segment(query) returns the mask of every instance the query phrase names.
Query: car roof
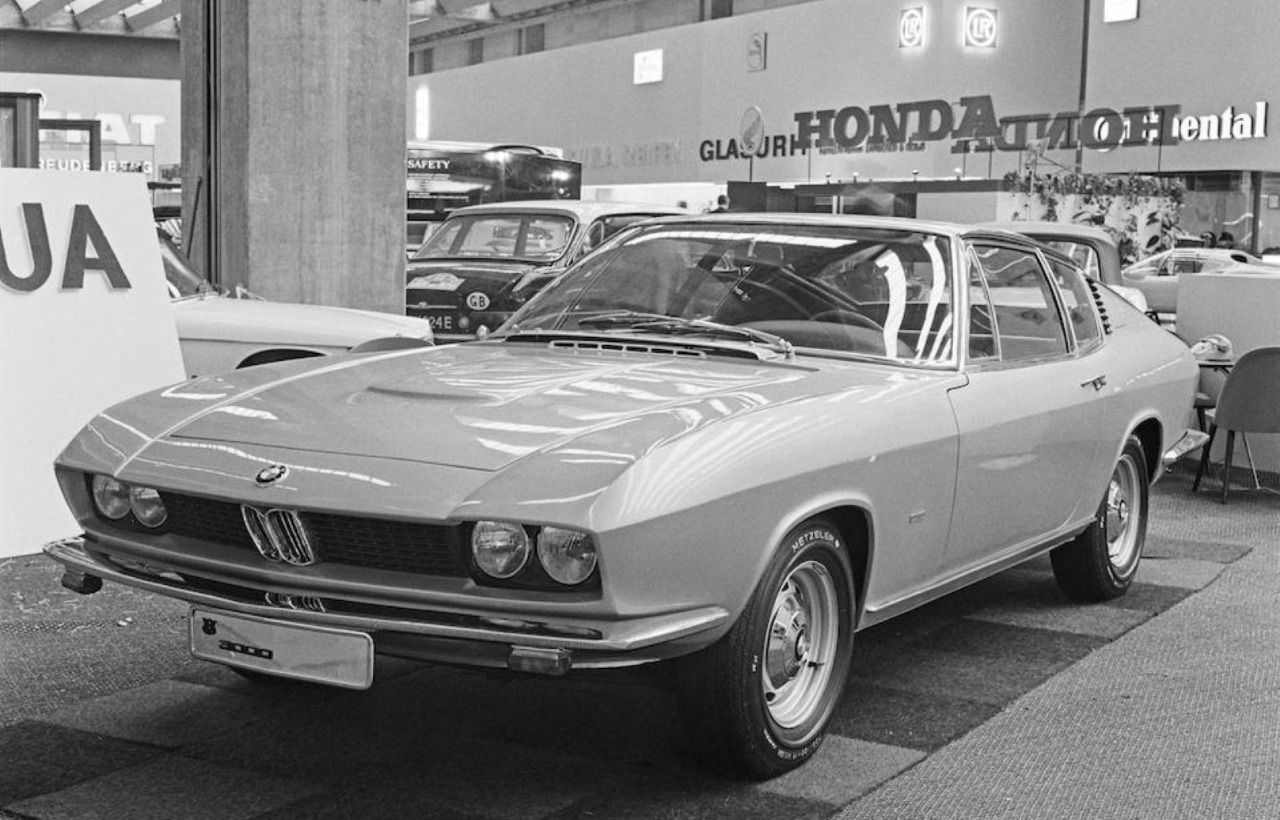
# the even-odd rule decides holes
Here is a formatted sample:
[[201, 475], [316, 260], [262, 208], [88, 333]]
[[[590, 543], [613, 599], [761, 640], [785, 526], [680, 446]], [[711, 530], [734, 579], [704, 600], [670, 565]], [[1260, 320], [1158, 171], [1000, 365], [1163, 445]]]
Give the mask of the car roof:
[[586, 220], [605, 215], [620, 214], [680, 215], [689, 213], [686, 209], [654, 203], [603, 201], [562, 200], [518, 200], [465, 206], [452, 211], [450, 216], [459, 216], [490, 213], [525, 213], [570, 214]]
[[1025, 237], [1017, 236], [1013, 237], [972, 225], [915, 218], [868, 215], [782, 212], [747, 212], [731, 211], [705, 214], [687, 213], [682, 217], [663, 217], [661, 221], [692, 222], [703, 224], [715, 224], [719, 223], [740, 225], [785, 226], [823, 225], [837, 227], [863, 227], [876, 229], [945, 234], [973, 234], [1004, 237], [1029, 242]]
[[720, 212], [716, 213], [688, 213], [678, 216], [656, 216], [657, 222], [676, 223], [774, 226], [779, 227], [802, 226], [860, 227], [878, 230], [888, 230], [993, 239], [1034, 247], [1045, 248], [1041, 244], [1022, 234], [990, 228], [985, 226], [915, 218], [865, 215], [783, 212]]
[[1197, 257], [1205, 259], [1216, 259], [1231, 262], [1235, 264], [1258, 264], [1260, 257], [1245, 250], [1236, 248], [1214, 248], [1199, 246], [1183, 246], [1167, 249], [1150, 254], [1132, 263], [1136, 265], [1144, 263], [1150, 264], [1155, 261], [1161, 261], [1170, 257]]
[[1084, 237], [1113, 246], [1117, 244], [1112, 236], [1104, 229], [1091, 225], [1044, 221], [1019, 220], [1015, 221], [981, 223], [983, 227], [1010, 231], [1028, 235], [1044, 236], [1067, 240]]

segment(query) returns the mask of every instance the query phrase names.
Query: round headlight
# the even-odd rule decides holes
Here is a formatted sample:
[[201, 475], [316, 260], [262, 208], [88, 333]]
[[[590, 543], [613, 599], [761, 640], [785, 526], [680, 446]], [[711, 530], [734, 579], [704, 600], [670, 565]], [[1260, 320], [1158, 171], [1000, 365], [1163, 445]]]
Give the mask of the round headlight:
[[130, 507], [136, 519], [145, 526], [153, 528], [161, 526], [167, 518], [167, 512], [157, 490], [149, 487], [132, 486], [129, 491], [129, 497]]
[[129, 489], [127, 485], [109, 476], [103, 475], [94, 475], [92, 482], [92, 494], [94, 503], [98, 512], [105, 517], [112, 520], [119, 520], [128, 514], [130, 508]]
[[537, 553], [544, 569], [557, 582], [568, 585], [576, 585], [590, 577], [597, 563], [597, 555], [594, 543], [588, 533], [548, 526], [541, 529], [537, 541]]
[[522, 526], [507, 522], [481, 521], [476, 523], [472, 533], [472, 554], [476, 565], [485, 573], [495, 578], [507, 579], [517, 574], [526, 565], [530, 552], [530, 544], [528, 536]]

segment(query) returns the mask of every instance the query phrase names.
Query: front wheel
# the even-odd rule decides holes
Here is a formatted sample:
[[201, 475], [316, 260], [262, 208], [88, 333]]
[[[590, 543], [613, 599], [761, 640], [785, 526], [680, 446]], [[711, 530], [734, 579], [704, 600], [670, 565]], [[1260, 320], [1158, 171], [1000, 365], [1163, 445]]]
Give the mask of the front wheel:
[[684, 662], [682, 687], [687, 718], [697, 744], [717, 764], [757, 780], [777, 776], [802, 764], [817, 751], [844, 688], [851, 659], [854, 595], [848, 555], [834, 527], [819, 518], [795, 529], [783, 541], [738, 621], [719, 642]]
[[1145, 540], [1148, 506], [1148, 476], [1144, 448], [1136, 437], [1130, 435], [1115, 466], [1103, 498], [1089, 527], [1072, 541], [1051, 551], [1051, 560], [1055, 576], [1061, 588], [1071, 598], [1084, 601], [1108, 600], [1124, 594], [1132, 583], [1140, 561]]

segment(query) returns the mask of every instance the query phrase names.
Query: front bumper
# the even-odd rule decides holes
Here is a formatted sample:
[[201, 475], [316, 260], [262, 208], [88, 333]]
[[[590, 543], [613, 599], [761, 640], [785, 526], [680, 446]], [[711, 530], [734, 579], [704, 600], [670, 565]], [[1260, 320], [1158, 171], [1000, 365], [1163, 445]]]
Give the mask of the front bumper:
[[[227, 584], [199, 588], [183, 575], [189, 570], [112, 560], [85, 535], [49, 542], [43, 552], [66, 568], [62, 584], [77, 592], [91, 593], [107, 580], [204, 607], [281, 621], [347, 628], [372, 634], [378, 652], [423, 660], [526, 671], [562, 672], [571, 668], [605, 668], [637, 665], [680, 655], [710, 642], [699, 635], [727, 623], [729, 611], [717, 606], [704, 606], [659, 614], [613, 620], [575, 618], [549, 619], [542, 615], [527, 617], [508, 611], [497, 613], [445, 611], [418, 607], [370, 607], [368, 603], [303, 589], [263, 589]], [[557, 658], [556, 668], [542, 668], [528, 658], [541, 656]]]

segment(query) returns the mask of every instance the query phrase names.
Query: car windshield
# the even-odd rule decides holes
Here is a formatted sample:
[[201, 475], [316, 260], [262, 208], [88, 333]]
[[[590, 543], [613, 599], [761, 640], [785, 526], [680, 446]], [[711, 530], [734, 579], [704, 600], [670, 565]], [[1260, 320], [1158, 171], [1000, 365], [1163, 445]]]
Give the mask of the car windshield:
[[498, 332], [505, 335], [551, 331], [697, 335], [757, 344], [780, 339], [800, 350], [826, 355], [852, 355], [940, 366], [953, 363], [952, 260], [949, 240], [943, 236], [915, 231], [852, 226], [731, 223], [666, 222], [638, 227], [626, 232], [565, 274], [518, 311]]
[[453, 216], [448, 219], [426, 239], [413, 256], [413, 260], [472, 258], [505, 259], [548, 264], [563, 256], [573, 233], [574, 221], [568, 216], [520, 213], [496, 213], [492, 214]]
[[191, 269], [185, 259], [173, 244], [169, 237], [158, 232], [162, 261], [171, 298], [184, 298], [209, 294], [217, 294], [218, 290], [208, 281]]

